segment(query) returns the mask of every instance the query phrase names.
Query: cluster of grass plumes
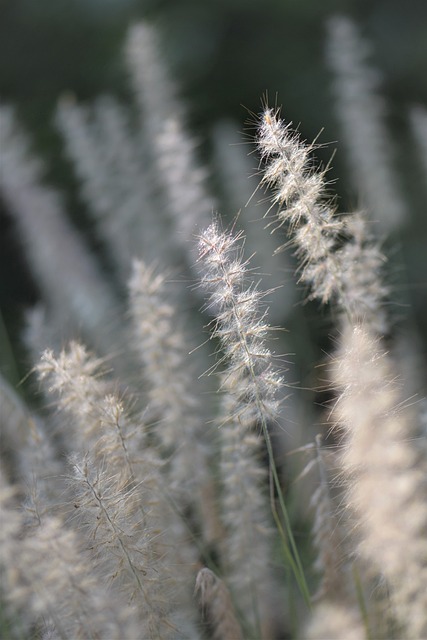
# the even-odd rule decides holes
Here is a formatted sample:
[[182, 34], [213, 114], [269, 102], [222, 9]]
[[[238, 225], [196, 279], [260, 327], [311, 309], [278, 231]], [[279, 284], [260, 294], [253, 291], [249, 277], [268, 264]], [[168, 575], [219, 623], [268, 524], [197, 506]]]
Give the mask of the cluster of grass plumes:
[[[262, 281], [256, 258], [245, 249], [245, 213], [228, 225], [216, 214], [211, 221], [212, 196], [195, 147], [185, 131], [184, 114], [161, 62], [155, 32], [145, 24], [132, 28], [126, 50], [143, 126], [133, 133], [130, 114], [112, 98], [102, 98], [93, 108], [81, 107], [68, 97], [60, 102], [57, 119], [97, 231], [111, 257], [112, 275], [109, 280], [67, 219], [60, 196], [43, 183], [42, 172], [10, 108], [0, 109], [0, 135], [7, 148], [0, 180], [2, 194], [15, 220], [43, 294], [43, 303], [29, 313], [25, 337], [39, 394], [37, 406], [23, 403], [5, 381], [0, 383], [1, 419], [0, 559], [5, 637], [118, 640], [197, 639], [230, 640], [291, 637], [352, 639], [406, 637], [416, 640], [427, 635], [427, 521], [423, 414], [406, 402], [393, 352], [393, 335], [386, 304], [391, 294], [383, 273], [386, 261], [363, 213], [340, 214], [326, 187], [325, 171], [314, 166], [313, 149], [268, 104], [258, 118], [255, 144], [260, 160], [260, 188], [267, 192], [278, 261], [286, 247], [293, 247], [298, 264], [297, 280], [309, 291], [306, 297], [331, 309], [335, 330], [325, 382], [332, 403], [322, 408], [323, 434], [314, 436], [321, 426], [299, 423], [298, 451], [311, 452], [311, 461], [296, 470], [292, 500], [287, 485], [290, 436], [284, 437], [287, 407], [305, 396], [290, 392], [282, 359], [282, 330], [272, 333], [268, 318], [269, 278]], [[305, 540], [293, 531], [302, 511], [311, 525], [311, 553], [302, 555]], [[280, 297], [274, 291], [275, 317], [280, 316]]]

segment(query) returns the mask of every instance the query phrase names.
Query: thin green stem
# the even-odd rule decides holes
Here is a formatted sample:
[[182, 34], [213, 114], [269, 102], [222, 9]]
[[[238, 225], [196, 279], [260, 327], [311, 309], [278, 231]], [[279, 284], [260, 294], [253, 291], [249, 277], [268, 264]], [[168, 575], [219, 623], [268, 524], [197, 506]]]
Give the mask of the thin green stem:
[[362, 618], [366, 633], [366, 640], [374, 640], [370, 632], [369, 623], [369, 618], [362, 586], [359, 572], [357, 567], [353, 562], [352, 569], [353, 578], [355, 586], [357, 598]]
[[272, 510], [275, 521], [282, 539], [284, 551], [293, 571], [303, 597], [308, 607], [311, 609], [311, 599], [303, 568], [293, 534], [288, 512], [286, 507], [276, 466], [269, 431], [263, 418], [262, 423], [263, 434], [266, 442], [271, 474], [273, 478], [275, 488], [278, 496], [281, 512], [283, 518], [288, 539], [290, 544], [290, 549], [287, 543], [286, 536], [274, 503], [274, 499], [272, 499]]

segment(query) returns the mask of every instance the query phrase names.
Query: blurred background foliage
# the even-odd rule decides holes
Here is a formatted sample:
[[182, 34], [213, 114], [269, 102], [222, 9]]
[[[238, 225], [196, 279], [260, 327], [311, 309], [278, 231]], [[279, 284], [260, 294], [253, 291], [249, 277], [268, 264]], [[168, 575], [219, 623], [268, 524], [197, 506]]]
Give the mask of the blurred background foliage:
[[[406, 291], [400, 302], [413, 305], [418, 326], [426, 332], [427, 300], [427, 187], [418, 167], [408, 123], [408, 109], [416, 104], [427, 105], [427, 3], [423, 0], [270, 0], [53, 0], [0, 0], [0, 99], [17, 106], [19, 116], [31, 133], [35, 148], [47, 161], [49, 180], [66, 192], [70, 213], [78, 225], [85, 227], [84, 209], [70, 168], [61, 154], [61, 142], [51, 120], [59, 96], [71, 91], [80, 102], [90, 101], [102, 93], [113, 93], [125, 101], [130, 101], [128, 77], [122, 53], [124, 39], [129, 24], [141, 18], [154, 22], [160, 31], [165, 55], [189, 111], [189, 125], [201, 139], [208, 140], [214, 124], [225, 118], [235, 120], [237, 130], [244, 131], [251, 112], [259, 112], [263, 94], [283, 105], [284, 118], [299, 124], [304, 138], [313, 139], [323, 129], [322, 142], [331, 142], [327, 149], [319, 149], [320, 160], [326, 162], [337, 145], [331, 179], [340, 178], [335, 186], [340, 198], [340, 210], [357, 207], [346, 178], [344, 153], [339, 147], [340, 132], [334, 114], [331, 75], [325, 63], [325, 26], [327, 18], [339, 12], [353, 17], [362, 34], [371, 43], [374, 63], [382, 72], [382, 93], [388, 105], [388, 121], [392, 138], [396, 144], [402, 177], [402, 190], [412, 215], [397, 237], [390, 241], [406, 264], [399, 286]], [[8, 342], [20, 361], [18, 342], [24, 310], [37, 299], [37, 290], [21, 254], [11, 221], [0, 201], [1, 225], [0, 268], [0, 307], [3, 320], [0, 327], [0, 341], [4, 371], [9, 378], [19, 377], [10, 361]]]

